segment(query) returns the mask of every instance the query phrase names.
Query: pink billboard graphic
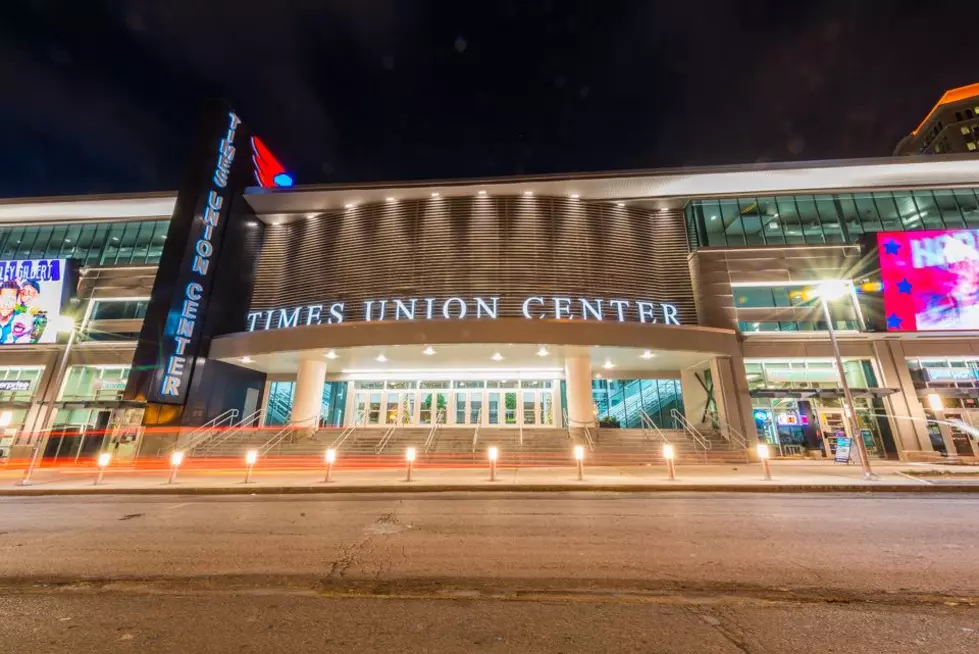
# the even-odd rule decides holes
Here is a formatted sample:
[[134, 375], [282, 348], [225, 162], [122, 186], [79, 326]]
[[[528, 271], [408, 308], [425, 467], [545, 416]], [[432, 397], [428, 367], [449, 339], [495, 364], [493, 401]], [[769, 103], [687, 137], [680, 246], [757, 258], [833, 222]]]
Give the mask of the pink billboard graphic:
[[961, 229], [877, 233], [887, 331], [918, 331], [979, 330], [979, 230]]

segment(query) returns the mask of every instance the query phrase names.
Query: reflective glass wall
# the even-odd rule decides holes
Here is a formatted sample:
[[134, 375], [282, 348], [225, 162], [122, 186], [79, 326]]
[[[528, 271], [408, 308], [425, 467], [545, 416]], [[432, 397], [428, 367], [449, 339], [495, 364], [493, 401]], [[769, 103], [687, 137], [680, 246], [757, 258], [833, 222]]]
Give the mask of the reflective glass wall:
[[103, 223], [93, 223], [11, 226], [0, 227], [0, 260], [47, 258], [73, 258], [88, 266], [115, 266], [159, 264], [170, 220], [144, 220]]
[[639, 414], [640, 410], [644, 411], [659, 428], [674, 429], [674, 421], [671, 415], [673, 408], [683, 413], [683, 406], [680, 379], [614, 379], [612, 380], [592, 380], [592, 393], [598, 420], [606, 426], [613, 426], [616, 421], [621, 428], [638, 428], [642, 426]]
[[890, 231], [979, 227], [979, 201], [975, 189], [954, 189], [812, 195], [693, 200], [686, 208], [688, 234], [692, 248], [755, 245], [853, 243], [861, 234]]

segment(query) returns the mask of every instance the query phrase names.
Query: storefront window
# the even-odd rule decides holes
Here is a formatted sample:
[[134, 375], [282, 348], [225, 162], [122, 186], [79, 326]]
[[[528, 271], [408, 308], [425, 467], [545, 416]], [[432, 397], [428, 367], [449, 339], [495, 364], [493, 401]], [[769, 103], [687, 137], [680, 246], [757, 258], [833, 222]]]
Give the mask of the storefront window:
[[[169, 224], [168, 220], [146, 220], [111, 223], [89, 223], [66, 226], [60, 225], [0, 227], [0, 258], [8, 259], [53, 258], [75, 258], [85, 265], [141, 265], [158, 263]], [[124, 246], [124, 256], [120, 258], [120, 246]]]
[[61, 391], [60, 400], [65, 401], [115, 401], [121, 399], [127, 383], [130, 366], [71, 366]]

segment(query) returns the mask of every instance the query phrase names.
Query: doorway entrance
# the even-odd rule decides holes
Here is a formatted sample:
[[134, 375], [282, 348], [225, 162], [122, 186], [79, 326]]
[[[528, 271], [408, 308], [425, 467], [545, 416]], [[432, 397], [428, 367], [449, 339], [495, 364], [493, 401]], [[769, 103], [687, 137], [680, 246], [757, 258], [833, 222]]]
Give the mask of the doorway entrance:
[[435, 422], [448, 425], [478, 425], [492, 427], [527, 427], [550, 426], [554, 425], [556, 383], [552, 380], [379, 381], [350, 381], [353, 414], [364, 426], [401, 425], [430, 425]]

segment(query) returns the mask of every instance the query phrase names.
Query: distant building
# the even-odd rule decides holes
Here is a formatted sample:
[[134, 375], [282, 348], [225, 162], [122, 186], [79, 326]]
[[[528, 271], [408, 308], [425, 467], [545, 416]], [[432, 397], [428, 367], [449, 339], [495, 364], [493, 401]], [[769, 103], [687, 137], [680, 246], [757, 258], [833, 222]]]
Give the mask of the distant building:
[[977, 153], [979, 146], [979, 89], [979, 82], [946, 91], [916, 129], [901, 140], [894, 151], [894, 155], [943, 154]]

